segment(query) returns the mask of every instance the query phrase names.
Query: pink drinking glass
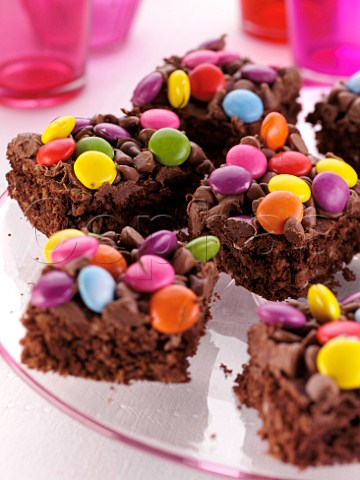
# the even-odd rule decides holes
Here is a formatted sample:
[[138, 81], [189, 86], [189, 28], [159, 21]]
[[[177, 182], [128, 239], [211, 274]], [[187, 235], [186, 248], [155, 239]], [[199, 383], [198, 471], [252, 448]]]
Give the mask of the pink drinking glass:
[[58, 104], [71, 98], [83, 88], [88, 41], [89, 22], [91, 10], [91, 0], [6, 0], [0, 2], [0, 103], [12, 106], [28, 108]]
[[359, 32], [360, 20], [360, 0], [287, 0], [289, 33], [294, 57], [295, 64], [302, 69], [305, 77], [316, 80], [333, 82], [334, 78], [347, 77], [360, 69], [360, 36]]

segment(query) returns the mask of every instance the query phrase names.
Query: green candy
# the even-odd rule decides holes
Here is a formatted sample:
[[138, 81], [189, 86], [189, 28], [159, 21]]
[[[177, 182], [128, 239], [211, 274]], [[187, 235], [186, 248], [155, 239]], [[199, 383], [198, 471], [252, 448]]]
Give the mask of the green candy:
[[195, 239], [186, 244], [185, 248], [189, 250], [192, 254], [195, 259], [202, 262], [206, 262], [210, 260], [216, 256], [220, 249], [220, 243], [219, 239], [215, 236], [203, 236]]
[[190, 140], [182, 133], [176, 129], [168, 128], [163, 128], [158, 130], [151, 136], [148, 147], [150, 151], [155, 157], [158, 162], [166, 166], [178, 166], [185, 162], [189, 157], [191, 150]]
[[105, 154], [112, 159], [114, 158], [114, 151], [112, 147], [109, 142], [108, 142], [102, 138], [98, 137], [85, 137], [78, 141], [75, 149], [74, 154], [75, 158], [76, 158], [86, 151], [96, 151], [101, 152]]

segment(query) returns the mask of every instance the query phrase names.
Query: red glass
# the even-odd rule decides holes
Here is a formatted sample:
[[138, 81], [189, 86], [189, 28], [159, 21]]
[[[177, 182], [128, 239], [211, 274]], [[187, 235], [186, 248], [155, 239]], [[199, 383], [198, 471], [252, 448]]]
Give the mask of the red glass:
[[240, 0], [242, 12], [242, 20], [244, 31], [252, 35], [262, 39], [278, 42], [286, 42], [287, 38], [286, 13], [285, 4], [285, 0]]

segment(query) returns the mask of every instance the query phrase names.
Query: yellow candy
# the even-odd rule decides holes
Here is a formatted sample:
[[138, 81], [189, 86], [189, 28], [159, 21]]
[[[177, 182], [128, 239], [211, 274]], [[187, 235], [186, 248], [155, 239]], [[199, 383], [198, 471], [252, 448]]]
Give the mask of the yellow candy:
[[72, 116], [61, 116], [50, 123], [44, 131], [41, 137], [41, 141], [46, 144], [55, 139], [64, 138], [68, 137], [72, 131], [76, 123], [76, 119]]
[[190, 81], [188, 75], [184, 71], [180, 70], [176, 70], [170, 74], [167, 85], [168, 89], [168, 99], [172, 107], [177, 108], [184, 108], [188, 103], [190, 97], [191, 91]]
[[44, 255], [47, 262], [51, 264], [51, 259], [50, 255], [53, 249], [59, 244], [65, 240], [76, 237], [82, 236], [86, 235], [79, 230], [75, 229], [65, 229], [57, 232], [50, 236], [44, 248]]
[[98, 189], [106, 182], [112, 184], [116, 177], [117, 173], [114, 161], [107, 155], [98, 151], [86, 151], [77, 158], [74, 164], [74, 172], [79, 181], [85, 186], [90, 189]]
[[343, 336], [341, 337], [337, 337], [327, 342], [320, 350], [317, 357], [317, 367], [320, 373], [331, 377], [341, 389], [355, 389], [360, 388], [360, 341], [354, 338]]
[[342, 177], [349, 187], [350, 188], [354, 187], [357, 184], [358, 176], [355, 170], [349, 164], [342, 160], [331, 158], [326, 158], [319, 161], [316, 165], [316, 169], [317, 173], [328, 171], [332, 172]]
[[324, 323], [330, 321], [336, 321], [340, 316], [340, 307], [338, 302], [332, 291], [322, 284], [315, 284], [310, 287], [308, 291], [308, 300], [310, 311], [313, 317], [319, 321], [320, 323]]
[[282, 174], [274, 176], [269, 180], [268, 187], [270, 192], [279, 191], [287, 191], [292, 193], [296, 195], [300, 200], [303, 203], [307, 202], [311, 196], [311, 190], [309, 186], [305, 181], [298, 177], [293, 175], [287, 174]]

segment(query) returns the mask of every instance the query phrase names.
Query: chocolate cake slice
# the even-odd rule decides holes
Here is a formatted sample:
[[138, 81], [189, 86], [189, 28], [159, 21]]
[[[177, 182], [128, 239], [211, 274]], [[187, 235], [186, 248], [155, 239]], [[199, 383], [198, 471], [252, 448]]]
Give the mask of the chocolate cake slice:
[[296, 127], [287, 124], [280, 114], [272, 113], [264, 120], [261, 136], [246, 137], [228, 152], [225, 166], [214, 170], [195, 192], [188, 206], [189, 230], [194, 236], [211, 234], [219, 237], [222, 247], [217, 259], [219, 268], [232, 276], [236, 283], [270, 300], [283, 300], [289, 297], [298, 298], [305, 296], [310, 283], [327, 281], [337, 271], [352, 260], [354, 254], [360, 251], [360, 185], [355, 172], [348, 164], [332, 155], [320, 161], [308, 154], [307, 149]]
[[339, 306], [337, 300], [324, 285], [313, 285], [309, 291], [309, 304], [292, 301], [287, 304], [269, 303], [258, 306], [258, 314], [262, 322], [251, 327], [248, 334], [250, 360], [236, 380], [235, 393], [241, 404], [257, 409], [263, 423], [259, 435], [268, 442], [270, 454], [282, 461], [294, 464], [302, 469], [311, 466], [360, 462], [360, 329], [359, 320], [360, 296], [359, 292], [343, 300]]
[[[359, 73], [346, 82], [338, 81], [332, 88], [329, 94], [325, 95], [322, 100], [316, 103], [314, 111], [308, 114], [306, 120], [316, 127], [316, 137], [318, 150], [322, 153], [331, 151], [343, 158], [356, 169], [359, 174], [360, 170], [360, 88]], [[357, 81], [357, 86], [353, 84]]]
[[[213, 166], [200, 147], [189, 141], [187, 137], [175, 128], [156, 130], [142, 127], [139, 115], [125, 115], [119, 118], [113, 115], [98, 115], [91, 119], [68, 117], [61, 117], [50, 124], [42, 135], [27, 133], [19, 134], [8, 146], [7, 154], [12, 168], [7, 174], [9, 196], [18, 202], [25, 216], [36, 229], [48, 236], [61, 229], [88, 227], [92, 232], [118, 231], [130, 224], [144, 233], [162, 228], [182, 227], [187, 223], [185, 215], [186, 209], [185, 195], [194, 191], [205, 174], [210, 172]], [[152, 151], [147, 147], [155, 132], [159, 137]], [[165, 148], [157, 155], [157, 148], [164, 142]]]
[[219, 164], [223, 162], [223, 155], [229, 148], [238, 143], [242, 137], [259, 133], [262, 118], [271, 111], [277, 111], [283, 114], [291, 124], [295, 122], [301, 107], [297, 100], [302, 81], [298, 71], [295, 67], [271, 67], [256, 64], [239, 53], [225, 50], [225, 35], [219, 39], [204, 44], [182, 56], [174, 55], [165, 59], [164, 63], [140, 81], [133, 92], [132, 103], [143, 110], [161, 107], [175, 111], [181, 119], [181, 127], [185, 129], [190, 138], [201, 146], [209, 156]]
[[[22, 319], [26, 334], [22, 341], [22, 362], [28, 366], [45, 372], [51, 370], [63, 375], [71, 375], [126, 384], [133, 380], [150, 380], [164, 382], [185, 382], [189, 380], [189, 357], [195, 355], [200, 338], [204, 333], [209, 314], [208, 308], [213, 289], [218, 277], [216, 266], [208, 254], [201, 262], [195, 258], [207, 244], [207, 239], [197, 239], [199, 249], [193, 256], [191, 246], [180, 244], [172, 232], [163, 230], [155, 233], [145, 239], [131, 227], [125, 227], [120, 234], [109, 232], [101, 236], [86, 235], [67, 230], [59, 232], [49, 239], [44, 255], [54, 263], [47, 264], [33, 289], [29, 305]], [[216, 253], [213, 242], [212, 255]]]

